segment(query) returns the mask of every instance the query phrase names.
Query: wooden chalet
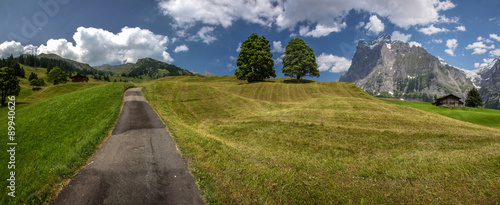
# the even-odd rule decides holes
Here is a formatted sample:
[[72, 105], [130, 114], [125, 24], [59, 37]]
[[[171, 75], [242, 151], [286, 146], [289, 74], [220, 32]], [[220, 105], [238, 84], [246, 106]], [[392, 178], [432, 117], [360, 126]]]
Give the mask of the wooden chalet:
[[436, 99], [432, 104], [437, 106], [448, 107], [463, 107], [464, 105], [464, 103], [460, 100], [461, 98], [457, 96], [452, 94], [447, 94], [449, 95], [446, 95]]
[[89, 78], [84, 76], [80, 74], [78, 74], [76, 75], [71, 77], [73, 83], [74, 82], [88, 82], [89, 80]]

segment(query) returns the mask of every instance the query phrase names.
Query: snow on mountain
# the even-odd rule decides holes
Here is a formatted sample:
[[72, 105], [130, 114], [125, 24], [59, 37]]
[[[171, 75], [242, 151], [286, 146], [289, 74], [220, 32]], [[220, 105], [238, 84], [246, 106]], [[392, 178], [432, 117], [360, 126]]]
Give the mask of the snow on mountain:
[[391, 38], [391, 36], [386, 34], [382, 34], [382, 35], [376, 38], [375, 40], [371, 41], [363, 41], [362, 44], [364, 46], [366, 46], [370, 48], [370, 49], [374, 49], [376, 47], [381, 43], [387, 43], [385, 44], [389, 46], [387, 46], [390, 50], [390, 45], [392, 41]]

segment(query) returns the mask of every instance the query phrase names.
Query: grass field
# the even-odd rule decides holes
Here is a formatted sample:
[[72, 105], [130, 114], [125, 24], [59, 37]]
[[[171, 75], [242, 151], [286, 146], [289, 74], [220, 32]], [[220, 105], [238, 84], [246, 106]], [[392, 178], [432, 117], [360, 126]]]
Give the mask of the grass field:
[[389, 103], [411, 107], [417, 109], [440, 114], [445, 116], [464, 121], [481, 125], [487, 126], [496, 127], [500, 128], [500, 110], [481, 108], [472, 108], [468, 107], [454, 108], [446, 108], [435, 106], [430, 103], [410, 101], [403, 101], [395, 99], [381, 99], [384, 101]]
[[[11, 170], [7, 169], [8, 158], [7, 145], [8, 140], [6, 133], [0, 140], [4, 151], [0, 152], [0, 158], [3, 159], [0, 174], [4, 179], [2, 183], [3, 192], [0, 198], [0, 204], [37, 204], [49, 201], [59, 185], [57, 183], [63, 179], [71, 177], [78, 168], [82, 166], [106, 136], [108, 136], [116, 121], [122, 104], [122, 95], [125, 89], [132, 85], [121, 83], [110, 83], [101, 85], [89, 83], [70, 83], [46, 87], [38, 93], [17, 97], [16, 103], [24, 103], [22, 107], [16, 105], [15, 116], [16, 140], [18, 144], [16, 148], [16, 198], [7, 197], [7, 179]], [[7, 110], [4, 106], [0, 111], [4, 117], [0, 120], [0, 131], [7, 133]]]
[[313, 82], [298, 84], [289, 79], [277, 79], [264, 82], [248, 84], [244, 81], [236, 80], [234, 76], [204, 78], [194, 77], [169, 77], [142, 84], [146, 97], [168, 126], [197, 180], [198, 185], [207, 201], [214, 204], [489, 204], [500, 203], [500, 129], [472, 124], [432, 113], [388, 103], [374, 98], [351, 83]]

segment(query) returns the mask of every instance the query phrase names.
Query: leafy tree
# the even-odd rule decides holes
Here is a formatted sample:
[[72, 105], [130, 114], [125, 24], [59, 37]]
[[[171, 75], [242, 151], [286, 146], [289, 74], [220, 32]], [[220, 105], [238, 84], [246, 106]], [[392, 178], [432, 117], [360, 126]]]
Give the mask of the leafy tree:
[[311, 48], [300, 38], [293, 38], [288, 44], [285, 49], [285, 55], [283, 58], [283, 66], [282, 71], [285, 76], [296, 77], [299, 83], [301, 78], [308, 75], [313, 76], [319, 77], [320, 76], [316, 61], [315, 55], [312, 48]]
[[437, 101], [437, 97], [438, 98], [436, 94], [434, 94], [433, 97], [433, 101]]
[[14, 69], [6, 67], [0, 69], [0, 104], [3, 106], [7, 105], [6, 104], [6, 100], [7, 96], [14, 95], [16, 96], [19, 95], [20, 89], [19, 83], [20, 81], [15, 75]]
[[480, 94], [476, 88], [472, 88], [468, 93], [467, 97], [465, 101], [465, 106], [470, 107], [478, 107], [483, 105], [482, 99], [480, 95]]
[[36, 73], [32, 72], [31, 72], [29, 76], [28, 81], [32, 82], [31, 81], [31, 80], [36, 79], [38, 79], [38, 77]]
[[37, 79], [37, 82], [38, 86], [44, 86], [45, 85], [45, 81], [42, 79]]
[[276, 77], [274, 66], [274, 60], [272, 59], [272, 55], [270, 47], [269, 42], [264, 36], [260, 37], [255, 32], [248, 37], [246, 41], [242, 43], [240, 52], [238, 57], [237, 62], [238, 69], [236, 69], [235, 74], [238, 79], [247, 80], [250, 84], [250, 82], [261, 81], [267, 78]]
[[45, 81], [42, 79], [34, 79], [30, 81], [30, 85], [34, 87], [32, 88], [35, 88], [35, 86], [41, 86], [45, 85]]
[[56, 85], [60, 83], [66, 83], [67, 81], [67, 74], [60, 69], [60, 68], [56, 66], [52, 69], [51, 70], [48, 75], [48, 81]]

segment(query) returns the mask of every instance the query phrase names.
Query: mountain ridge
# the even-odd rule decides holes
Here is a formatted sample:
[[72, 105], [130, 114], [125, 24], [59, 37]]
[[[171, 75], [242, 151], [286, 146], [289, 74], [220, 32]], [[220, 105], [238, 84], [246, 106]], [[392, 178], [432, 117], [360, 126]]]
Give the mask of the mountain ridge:
[[383, 34], [372, 41], [359, 41], [350, 67], [347, 71], [343, 73], [339, 79], [340, 82], [353, 82], [367, 92], [375, 96], [392, 97], [408, 100], [414, 100], [431, 102], [433, 95], [455, 94], [465, 99], [467, 91], [471, 89], [473, 85], [471, 81], [467, 79], [465, 73], [454, 67], [446, 64], [443, 64], [439, 58], [428, 53], [423, 47], [411, 46], [407, 43], [398, 40], [392, 41], [390, 35]]

